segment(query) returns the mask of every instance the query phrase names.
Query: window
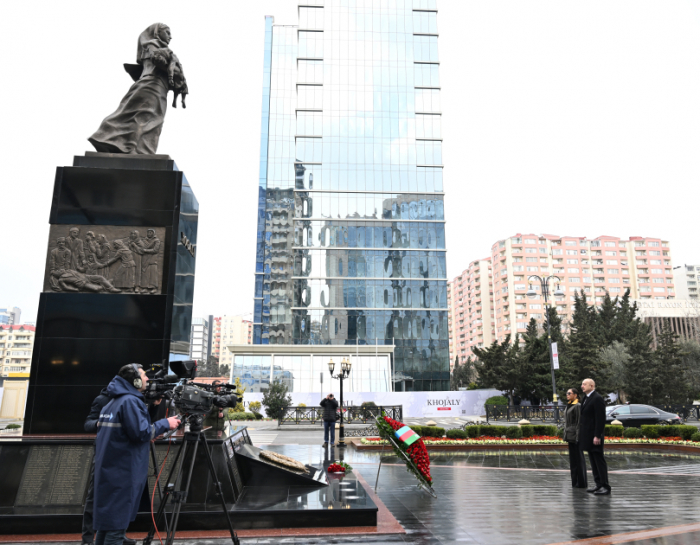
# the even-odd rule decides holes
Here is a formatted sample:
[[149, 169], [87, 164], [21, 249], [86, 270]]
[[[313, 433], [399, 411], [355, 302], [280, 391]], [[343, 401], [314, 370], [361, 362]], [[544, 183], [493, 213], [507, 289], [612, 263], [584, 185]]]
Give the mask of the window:
[[566, 255], [578, 255], [578, 251], [576, 250], [566, 250]]
[[617, 287], [610, 287], [609, 290], [610, 293], [619, 293], [621, 292], [621, 288]]
[[654, 265], [662, 265], [662, 264], [661, 260], [653, 260], [653, 259], [649, 261], [649, 264]]
[[528, 257], [524, 260], [527, 262], [537, 262], [538, 258], [536, 257]]
[[652, 281], [654, 283], [664, 283], [664, 279], [662, 278], [653, 278]]
[[651, 270], [652, 275], [653, 274], [663, 274], [663, 269], [653, 268]]
[[650, 292], [651, 290], [652, 289], [648, 286], [640, 286], [639, 289], [640, 292]]
[[537, 320], [542, 319], [542, 314], [536, 313], [534, 313], [529, 316]]
[[659, 242], [648, 242], [647, 246], [648, 245], [650, 247], [659, 247]]
[[527, 268], [527, 272], [538, 272], [538, 267], [534, 266], [528, 266]]
[[645, 242], [643, 241], [635, 241], [634, 244], [635, 247], [643, 247], [645, 244]]
[[618, 278], [610, 278], [608, 281], [611, 283], [620, 283], [620, 279]]
[[607, 273], [610, 274], [616, 275], [619, 274], [619, 269], [607, 269]]
[[526, 244], [535, 244], [538, 242], [534, 239], [525, 239], [524, 242]]
[[514, 266], [513, 269], [514, 273], [515, 272], [523, 271], [524, 270], [523, 266]]
[[552, 252], [553, 255], [562, 255], [562, 249], [553, 249]]
[[615, 256], [618, 254], [614, 251], [606, 251], [605, 254], [607, 256]]
[[608, 241], [604, 243], [605, 248], [606, 247], [616, 247], [616, 243], [611, 241]]
[[569, 273], [578, 273], [580, 272], [579, 268], [568, 268], [567, 271]]
[[535, 248], [525, 248], [525, 253], [526, 253], [530, 254], [537, 253], [537, 249]]
[[567, 259], [567, 264], [577, 265], [578, 263], [578, 259]]
[[650, 250], [649, 253], [649, 255], [654, 256], [659, 256], [662, 254], [658, 251]]
[[659, 287], [654, 287], [653, 290], [656, 293], [665, 293], [665, 288]]
[[566, 242], [565, 240], [565, 245], [568, 246], [576, 246], [577, 244], [577, 242], [576, 241], [568, 240]]
[[542, 247], [540, 247], [539, 250], [540, 253], [545, 254], [547, 253], [546, 248]]
[[616, 260], [606, 260], [606, 264], [609, 265], [617, 265], [618, 263], [618, 261]]
[[591, 241], [590, 245], [592, 246], [590, 247], [600, 247], [600, 241]]

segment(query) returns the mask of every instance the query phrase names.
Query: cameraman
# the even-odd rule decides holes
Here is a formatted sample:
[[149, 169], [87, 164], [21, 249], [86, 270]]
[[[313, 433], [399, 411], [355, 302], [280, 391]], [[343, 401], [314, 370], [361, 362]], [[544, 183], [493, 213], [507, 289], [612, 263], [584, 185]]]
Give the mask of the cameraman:
[[94, 500], [94, 527], [97, 532], [96, 545], [122, 545], [128, 524], [136, 518], [140, 499], [146, 483], [149, 463], [149, 442], [169, 429], [176, 429], [181, 421], [173, 417], [150, 423], [147, 406], [142, 392], [146, 390], [148, 379], [141, 365], [129, 364], [122, 367], [107, 388], [107, 393], [112, 399], [102, 410], [97, 424], [98, 430], [95, 448]]
[[[224, 409], [215, 405], [213, 405], [211, 410], [204, 419], [203, 423], [203, 427], [210, 427], [214, 431], [223, 431], [226, 421], [223, 413]], [[220, 385], [223, 383], [217, 380], [212, 383], [213, 391], [217, 396], [222, 394]]]
[[334, 398], [332, 393], [326, 396], [320, 403], [320, 405], [324, 410], [323, 414], [324, 434], [324, 440], [323, 447], [328, 447], [329, 430], [330, 432], [330, 443], [332, 447], [335, 442], [335, 426], [337, 415], [338, 403]]

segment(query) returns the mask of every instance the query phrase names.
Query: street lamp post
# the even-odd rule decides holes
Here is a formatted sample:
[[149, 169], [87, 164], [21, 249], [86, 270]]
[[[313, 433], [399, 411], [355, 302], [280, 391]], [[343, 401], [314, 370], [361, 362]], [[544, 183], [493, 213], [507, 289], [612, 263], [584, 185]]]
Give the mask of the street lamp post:
[[537, 296], [537, 292], [532, 285], [532, 279], [534, 278], [540, 282], [545, 301], [546, 321], [547, 325], [548, 347], [551, 371], [553, 395], [553, 402], [555, 409], [555, 419], [559, 422], [559, 405], [556, 387], [552, 346], [551, 328], [549, 312], [549, 303], [548, 299], [549, 293], [549, 284], [552, 279], [556, 279], [557, 283], [557, 287], [553, 295], [556, 296], [565, 296], [564, 292], [560, 289], [560, 279], [556, 276], [541, 277], [537, 275], [532, 275], [528, 277], [529, 284], [529, 288], [526, 294], [529, 298], [533, 298]]
[[352, 365], [350, 360], [344, 357], [340, 365], [340, 370], [338, 374], [334, 376], [335, 364], [332, 359], [328, 363], [329, 370], [332, 378], [338, 379], [340, 382], [340, 413], [339, 434], [338, 447], [341, 448], [347, 447], [344, 440], [344, 426], [343, 403], [343, 381], [349, 377]]

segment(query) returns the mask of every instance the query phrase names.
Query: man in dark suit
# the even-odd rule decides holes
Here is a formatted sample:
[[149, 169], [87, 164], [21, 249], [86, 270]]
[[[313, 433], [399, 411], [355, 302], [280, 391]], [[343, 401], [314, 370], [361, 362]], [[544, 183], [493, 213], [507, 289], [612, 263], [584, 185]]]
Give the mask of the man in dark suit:
[[582, 451], [588, 451], [590, 463], [596, 487], [586, 491], [598, 495], [608, 495], [612, 491], [608, 481], [608, 475], [607, 464], [604, 457], [604, 437], [606, 420], [605, 403], [601, 395], [595, 391], [595, 382], [591, 379], [585, 379], [582, 383], [582, 390], [585, 395], [581, 410], [579, 434], [579, 445]]

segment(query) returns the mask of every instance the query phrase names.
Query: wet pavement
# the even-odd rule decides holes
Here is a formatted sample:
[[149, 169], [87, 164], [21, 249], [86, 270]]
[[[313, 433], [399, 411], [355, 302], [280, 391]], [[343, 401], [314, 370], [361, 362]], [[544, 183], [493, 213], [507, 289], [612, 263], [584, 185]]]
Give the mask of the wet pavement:
[[[447, 452], [431, 452], [431, 469], [438, 498], [434, 499], [416, 488], [416, 481], [400, 460], [392, 455], [384, 455], [378, 483], [378, 496], [408, 533], [401, 535], [354, 536], [332, 535], [327, 537], [251, 538], [240, 540], [245, 544], [339, 544], [362, 543], [377, 545], [388, 543], [431, 544], [538, 545], [569, 543], [577, 540], [616, 535], [611, 539], [588, 541], [586, 545], [629, 543], [636, 545], [683, 545], [700, 542], [700, 496], [697, 492], [700, 482], [700, 455], [617, 449], [608, 449], [606, 453], [611, 473], [610, 480], [613, 490], [611, 496], [595, 496], [570, 486], [567, 453], [524, 450], [517, 452], [482, 451], [469, 453]], [[345, 460], [372, 485], [376, 482], [380, 453], [337, 448], [326, 451], [319, 445], [278, 445], [273, 443], [266, 448], [314, 465], [328, 458]], [[630, 534], [631, 541], [618, 534], [693, 524], [697, 525], [677, 533], [645, 539], [643, 534]], [[231, 542], [223, 539], [177, 541], [182, 545], [209, 543], [219, 545]]]

